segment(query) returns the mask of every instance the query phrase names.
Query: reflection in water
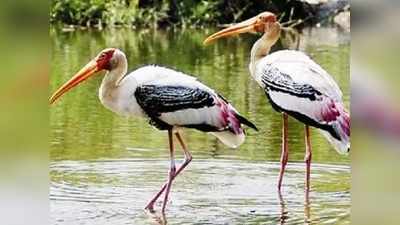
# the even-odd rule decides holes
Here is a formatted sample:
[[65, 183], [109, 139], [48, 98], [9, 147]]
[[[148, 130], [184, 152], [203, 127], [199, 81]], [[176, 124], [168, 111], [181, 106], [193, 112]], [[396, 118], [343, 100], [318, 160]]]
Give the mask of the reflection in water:
[[[338, 155], [318, 133], [313, 130], [314, 161], [311, 178], [312, 192], [312, 206], [304, 198], [304, 168], [303, 159], [304, 153], [303, 126], [295, 121], [289, 122], [290, 141], [289, 146], [291, 153], [281, 200], [276, 199], [276, 180], [279, 170], [281, 117], [266, 103], [265, 95], [249, 77], [248, 70], [249, 50], [256, 37], [250, 35], [221, 41], [205, 48], [201, 43], [208, 32], [188, 30], [184, 31], [127, 30], [79, 31], [65, 34], [54, 28], [51, 32], [52, 42], [52, 67], [50, 88], [53, 90], [67, 80], [89, 59], [106, 47], [117, 47], [126, 52], [132, 70], [141, 65], [155, 63], [172, 67], [193, 75], [231, 100], [234, 106], [261, 129], [258, 133], [249, 130], [246, 142], [237, 150], [228, 149], [213, 137], [194, 131], [185, 131], [185, 138], [190, 144], [189, 148], [194, 157], [192, 163], [176, 181], [167, 213], [168, 224], [278, 224], [301, 224], [306, 219], [311, 221], [309, 212], [312, 208], [314, 222], [328, 221], [332, 224], [348, 223], [350, 203], [348, 158]], [[151, 128], [145, 120], [120, 118], [104, 108], [97, 99], [97, 91], [102, 78], [98, 77], [69, 93], [50, 110], [51, 165], [50, 170], [51, 181], [50, 190], [52, 224], [136, 224], [152, 224], [166, 221], [162, 216], [148, 217], [142, 208], [165, 179], [168, 165], [168, 155], [166, 135]], [[349, 105], [348, 74], [349, 37], [333, 28], [305, 29], [295, 47], [307, 52], [337, 80], [343, 91], [345, 103]], [[294, 47], [282, 40], [282, 47]]]
[[165, 213], [149, 212], [151, 211], [146, 210], [146, 213], [150, 220], [154, 222], [155, 224], [160, 225], [167, 225], [167, 218]]
[[[286, 203], [283, 196], [281, 191], [277, 191], [278, 195], [280, 207], [280, 223], [281, 225], [288, 224], [287, 221], [289, 212], [286, 206]], [[311, 210], [309, 196], [309, 191], [305, 191], [304, 196], [304, 224], [310, 224], [312, 223], [311, 219], [311, 215], [310, 210]]]
[[[279, 163], [250, 163], [240, 160], [224, 160], [218, 159], [194, 160], [186, 172], [177, 178], [170, 200], [166, 219], [162, 217], [159, 210], [154, 214], [147, 214], [143, 209], [148, 200], [152, 196], [164, 179], [165, 174], [159, 172], [168, 167], [164, 160], [160, 159], [139, 159], [82, 161], [60, 161], [54, 162], [50, 165], [52, 180], [50, 188], [51, 213], [54, 224], [149, 224], [149, 221], [167, 222], [171, 224], [296, 224], [304, 223], [307, 210], [304, 198], [304, 179], [297, 179], [304, 170], [304, 163], [289, 163], [284, 189], [281, 197], [277, 195], [276, 186], [276, 174], [279, 170]], [[312, 207], [314, 222], [329, 220], [332, 224], [340, 224], [349, 219], [350, 195], [348, 191], [350, 179], [347, 175], [351, 169], [347, 166], [323, 165], [313, 165], [314, 176], [313, 191], [314, 196]], [[161, 207], [161, 202], [157, 202], [157, 210]]]
[[309, 193], [310, 193], [309, 191], [305, 191], [305, 195], [303, 196], [305, 196], [304, 207], [305, 223], [307, 224], [311, 223], [310, 216], [310, 208]]
[[279, 200], [281, 209], [280, 219], [280, 223], [281, 225], [286, 224], [286, 221], [288, 212], [286, 206], [286, 204], [283, 198], [281, 191], [278, 191]]

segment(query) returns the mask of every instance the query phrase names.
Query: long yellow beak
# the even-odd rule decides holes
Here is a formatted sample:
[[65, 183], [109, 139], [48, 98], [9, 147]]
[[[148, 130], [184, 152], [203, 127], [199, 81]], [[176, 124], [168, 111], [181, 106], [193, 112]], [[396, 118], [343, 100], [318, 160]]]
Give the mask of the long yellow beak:
[[243, 33], [251, 32], [255, 32], [258, 25], [259, 26], [260, 25], [259, 20], [256, 18], [258, 17], [254, 17], [249, 19], [231, 26], [215, 33], [206, 38], [203, 44], [208, 44], [217, 39]]
[[266, 11], [261, 13], [254, 17], [246, 20], [242, 22], [238, 23], [220, 31], [211, 35], [211, 36], [207, 37], [203, 43], [204, 45], [208, 44], [217, 39], [243, 33], [252, 32], [265, 32], [265, 28], [264, 30], [266, 24], [273, 23], [277, 21], [276, 15], [270, 12]]
[[68, 81], [63, 85], [53, 94], [49, 100], [50, 104], [54, 103], [55, 101], [65, 93], [83, 81], [87, 79], [98, 71], [99, 71], [97, 64], [95, 60], [92, 60], [86, 65]]

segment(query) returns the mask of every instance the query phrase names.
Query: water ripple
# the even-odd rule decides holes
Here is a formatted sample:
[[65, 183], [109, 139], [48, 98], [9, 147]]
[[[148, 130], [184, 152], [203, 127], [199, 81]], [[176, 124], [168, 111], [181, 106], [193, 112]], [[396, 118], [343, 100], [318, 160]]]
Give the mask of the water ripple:
[[[172, 190], [172, 194], [167, 214], [169, 224], [296, 224], [300, 223], [317, 224], [335, 224], [348, 221], [350, 204], [350, 191], [335, 183], [350, 183], [350, 168], [346, 166], [319, 164], [314, 164], [312, 168], [312, 191], [307, 202], [303, 190], [304, 163], [289, 163], [285, 178], [283, 196], [278, 195], [276, 191], [276, 179], [279, 169], [279, 163], [253, 162], [234, 160], [194, 160], [183, 174], [177, 178]], [[126, 159], [122, 160], [110, 159], [91, 161], [58, 161], [51, 163], [51, 186], [50, 191], [51, 207], [53, 224], [152, 224], [156, 222], [147, 216], [143, 209], [146, 202], [158, 189], [166, 178], [169, 162], [164, 159]], [[158, 209], [161, 203], [157, 202]]]

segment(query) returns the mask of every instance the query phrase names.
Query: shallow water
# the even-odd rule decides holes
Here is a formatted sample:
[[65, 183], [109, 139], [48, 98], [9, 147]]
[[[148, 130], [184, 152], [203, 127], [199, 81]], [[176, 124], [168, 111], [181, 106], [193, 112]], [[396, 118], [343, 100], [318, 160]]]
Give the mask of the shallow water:
[[[276, 180], [279, 169], [281, 117], [266, 102], [266, 98], [255, 82], [250, 79], [247, 68], [250, 48], [256, 37], [248, 35], [221, 41], [206, 47], [202, 46], [202, 40], [213, 31], [188, 30], [184, 31], [116, 30], [63, 32], [54, 28], [51, 32], [52, 42], [52, 64], [51, 91], [56, 89], [102, 49], [108, 47], [117, 47], [123, 50], [128, 58], [130, 71], [141, 65], [155, 63], [172, 67], [193, 75], [228, 98], [238, 110], [258, 126], [261, 132], [249, 130], [246, 142], [237, 150], [228, 149], [213, 137], [196, 131], [185, 131], [184, 137], [194, 157], [192, 164], [175, 180], [166, 216], [169, 224], [348, 224], [350, 216], [350, 176], [349, 157], [338, 155], [317, 131], [312, 131], [313, 161], [310, 198], [306, 201], [304, 193], [304, 153], [303, 126], [294, 120], [289, 121], [290, 147], [290, 162], [284, 180], [283, 196], [279, 196], [276, 191]], [[166, 133], [154, 130], [144, 120], [122, 118], [105, 109], [97, 99], [97, 92], [102, 76], [97, 76], [64, 96], [50, 109], [51, 141], [51, 186], [50, 191], [52, 224], [157, 224], [157, 219], [143, 211], [146, 202], [160, 187], [166, 178], [169, 164]], [[342, 89], [347, 108], [349, 101], [349, 35], [333, 27], [304, 30], [297, 43], [287, 34], [278, 48], [298, 48], [308, 53], [332, 75]]]

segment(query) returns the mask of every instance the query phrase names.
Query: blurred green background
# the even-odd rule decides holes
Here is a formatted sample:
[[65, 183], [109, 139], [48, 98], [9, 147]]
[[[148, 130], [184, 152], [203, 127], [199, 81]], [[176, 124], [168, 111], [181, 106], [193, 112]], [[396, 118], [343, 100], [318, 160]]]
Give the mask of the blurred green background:
[[2, 68], [0, 78], [0, 196], [2, 200], [0, 204], [0, 216], [3, 224], [26, 224], [26, 221], [34, 225], [46, 224], [48, 220], [48, 163], [48, 112], [47, 108], [49, 57], [48, 16], [48, 3], [44, 1], [36, 1], [23, 0], [19, 1], [1, 1], [0, 6], [0, 67]]

